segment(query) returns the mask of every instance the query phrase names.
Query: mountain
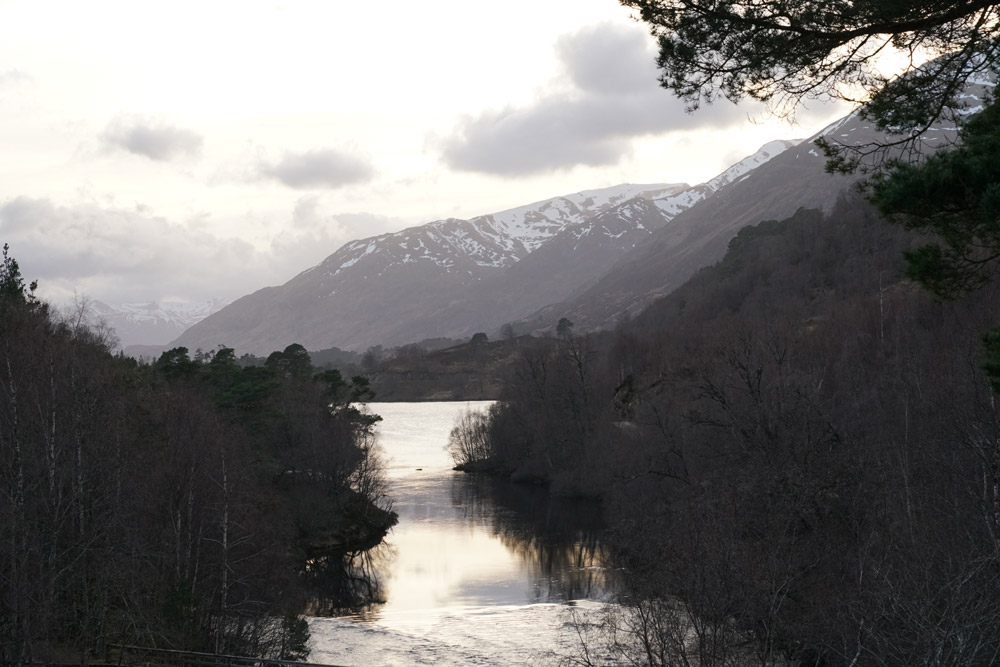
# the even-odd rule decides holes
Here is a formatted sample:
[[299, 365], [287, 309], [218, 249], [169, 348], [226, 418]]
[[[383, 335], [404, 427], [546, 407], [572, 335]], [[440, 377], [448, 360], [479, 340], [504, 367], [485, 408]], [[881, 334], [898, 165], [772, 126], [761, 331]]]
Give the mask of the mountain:
[[[589, 190], [466, 220], [448, 219], [348, 243], [318, 265], [303, 272], [284, 285], [265, 288], [236, 301], [182, 333], [172, 344], [207, 349], [223, 344], [244, 352], [264, 354], [296, 341], [313, 350], [336, 346], [361, 351], [374, 344], [395, 345], [438, 336], [461, 337], [514, 320], [565, 296], [583, 282], [597, 277], [621, 255], [668, 221], [671, 216], [649, 203], [682, 195], [690, 188], [685, 184], [626, 185]], [[538, 252], [544, 260], [528, 262]], [[494, 303], [494, 295], [505, 294]]]
[[519, 320], [592, 285], [623, 257], [669, 227], [677, 215], [741, 181], [797, 142], [772, 142], [708, 182], [692, 187], [685, 184], [622, 185], [567, 195], [468, 220], [451, 218], [346, 244], [320, 264], [299, 274], [285, 285], [263, 289], [238, 300], [184, 332], [171, 344], [206, 349], [223, 344], [244, 352], [264, 354], [296, 341], [310, 349], [334, 347], [361, 350], [373, 345], [398, 345], [433, 337], [464, 338], [478, 331], [496, 332], [503, 324]]
[[[732, 168], [720, 175], [717, 187], [700, 201], [678, 212], [669, 225], [655, 232], [648, 241], [625, 254], [600, 278], [575, 290], [568, 298], [540, 309], [522, 321], [520, 329], [540, 331], [550, 329], [563, 317], [570, 319], [582, 331], [611, 327], [625, 315], [636, 314], [655, 299], [670, 293], [701, 268], [716, 263], [724, 256], [729, 242], [742, 227], [762, 221], [788, 218], [802, 207], [829, 212], [845, 190], [855, 185], [864, 177], [863, 173], [844, 175], [826, 173], [826, 159], [813, 142], [820, 137], [845, 146], [863, 146], [878, 142], [884, 143], [899, 136], [879, 131], [856, 111], [830, 125], [815, 136], [787, 150], [775, 145], [771, 158], [750, 168]], [[958, 131], [953, 123], [945, 122], [928, 130], [915, 146], [917, 151], [930, 152], [955, 143]], [[973, 113], [979, 109], [994, 85], [989, 79], [970, 80], [963, 99], [966, 106], [958, 114]], [[653, 199], [654, 203], [667, 210], [673, 210], [671, 201]]]
[[91, 311], [91, 317], [108, 325], [116, 332], [121, 348], [139, 345], [157, 346], [166, 344], [195, 324], [225, 306], [229, 302], [219, 299], [196, 303], [162, 302], [133, 303], [113, 305], [101, 301], [93, 300], [88, 305]]
[[732, 182], [739, 180], [761, 165], [798, 143], [794, 141], [776, 141], [768, 144], [706, 183], [676, 191], [635, 198], [605, 212], [569, 226], [510, 270], [490, 281], [483, 281], [471, 287], [461, 307], [465, 307], [467, 316], [474, 315], [468, 307], [469, 303], [485, 303], [490, 307], [473, 319], [480, 324], [478, 330], [494, 331], [504, 324], [516, 319], [516, 312], [531, 313], [592, 285], [620, 259], [645, 244], [654, 236], [672, 224], [673, 218]]
[[756, 169], [741, 176], [676, 215], [669, 226], [652, 235], [643, 245], [624, 255], [602, 276], [588, 285], [583, 285], [564, 300], [544, 307], [527, 318], [533, 329], [549, 328], [562, 317], [570, 318], [581, 331], [609, 327], [624, 314], [634, 314], [655, 299], [672, 291], [699, 269], [721, 259], [731, 238], [744, 226], [768, 219], [783, 219], [802, 207], [829, 210], [843, 189], [850, 186], [857, 178], [825, 173], [825, 159], [809, 142], [803, 142]]

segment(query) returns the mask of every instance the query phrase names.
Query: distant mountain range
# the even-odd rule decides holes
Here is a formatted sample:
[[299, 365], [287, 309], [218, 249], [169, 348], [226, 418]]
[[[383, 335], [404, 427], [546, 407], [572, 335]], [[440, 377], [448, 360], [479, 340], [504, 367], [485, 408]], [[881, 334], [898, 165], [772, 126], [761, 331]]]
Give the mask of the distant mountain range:
[[[590, 284], [582, 285], [565, 299], [553, 302], [525, 318], [520, 328], [535, 330], [549, 328], [565, 316], [581, 330], [608, 328], [623, 316], [636, 313], [655, 299], [676, 289], [698, 270], [722, 259], [731, 238], [744, 226], [765, 220], [787, 218], [800, 208], [813, 208], [829, 211], [843, 190], [858, 180], [859, 176], [832, 175], [825, 172], [825, 159], [811, 142], [802, 142], [755, 169], [745, 173], [676, 215], [668, 226], [626, 255]], [[850, 126], [841, 128], [848, 134], [860, 129]]]
[[[730, 239], [745, 225], [788, 217], [801, 207], [830, 210], [841, 193], [861, 177], [826, 174], [826, 159], [811, 141], [775, 141], [706, 182], [692, 187], [685, 184], [624, 185], [563, 196], [468, 220], [450, 218], [346, 244], [318, 265], [304, 271], [284, 285], [262, 289], [232, 303], [188, 328], [170, 344], [210, 350], [224, 343], [241, 353], [266, 354], [296, 341], [313, 350], [337, 347], [360, 352], [373, 345], [394, 346], [437, 337], [466, 338], [479, 331], [494, 335], [509, 322], [518, 333], [551, 331], [562, 316], [575, 322], [577, 332], [606, 328], [676, 288], [700, 268], [722, 258]], [[833, 143], [861, 145], [890, 139], [854, 111], [820, 133]], [[931, 128], [920, 140], [923, 150], [933, 150], [956, 139], [956, 127]], [[994, 85], [988, 80], [971, 81], [964, 97], [967, 114], [974, 111]]]
[[123, 304], [114, 305], [95, 300], [89, 302], [90, 316], [105, 323], [114, 329], [123, 348], [138, 345], [166, 345], [190, 327], [224, 307], [229, 301], [216, 299], [200, 303], [155, 302]]
[[[818, 134], [751, 170], [743, 171], [698, 203], [678, 213], [668, 225], [623, 257], [591, 285], [583, 285], [567, 298], [544, 307], [522, 321], [520, 329], [547, 330], [564, 317], [574, 322], [580, 331], [610, 328], [623, 316], [636, 314], [656, 299], [672, 292], [701, 268], [715, 263], [723, 257], [729, 242], [742, 227], [762, 221], [788, 218], [800, 207], [830, 211], [839, 197], [865, 177], [863, 172], [848, 175], [827, 173], [825, 157], [813, 142], [820, 137], [843, 146], [869, 146], [901, 137], [879, 131], [856, 110], [830, 125]], [[926, 153], [954, 144], [958, 137], [957, 127], [947, 121], [929, 129], [918, 140], [917, 150]], [[969, 81], [962, 97], [965, 106], [956, 113], [962, 115], [978, 111], [995, 86], [991, 78], [980, 77]]]
[[247, 353], [264, 354], [296, 341], [310, 349], [337, 348], [363, 350], [372, 345], [397, 345], [435, 337], [465, 338], [478, 331], [494, 332], [506, 323], [517, 321], [594, 283], [618, 261], [667, 226], [675, 216], [737, 182], [797, 142], [774, 141], [706, 183], [691, 187], [685, 184], [621, 185], [605, 189], [585, 191], [467, 220], [447, 219], [346, 244], [331, 256], [281, 286], [265, 288], [240, 299], [185, 331], [172, 344], [207, 349], [222, 343]]

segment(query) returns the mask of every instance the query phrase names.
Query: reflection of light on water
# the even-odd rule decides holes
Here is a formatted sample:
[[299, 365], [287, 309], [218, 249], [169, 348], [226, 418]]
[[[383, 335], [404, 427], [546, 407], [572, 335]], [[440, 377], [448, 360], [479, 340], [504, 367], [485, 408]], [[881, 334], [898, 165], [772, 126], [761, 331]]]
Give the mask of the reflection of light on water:
[[309, 661], [350, 666], [380, 665], [397, 666], [422, 665], [549, 665], [557, 663], [560, 657], [579, 655], [579, 639], [576, 623], [599, 619], [603, 610], [601, 603], [584, 601], [575, 605], [547, 604], [442, 608], [431, 612], [429, 618], [417, 610], [392, 614], [390, 627], [375, 626], [350, 619], [311, 619], [312, 651]]
[[509, 550], [498, 537], [465, 518], [454, 507], [451, 496], [452, 479], [463, 474], [450, 471], [452, 462], [445, 451], [448, 435], [458, 415], [468, 407], [485, 408], [490, 402], [440, 404], [374, 404], [371, 409], [384, 417], [378, 429], [383, 446], [390, 457], [390, 491], [395, 501], [394, 508], [399, 514], [399, 522], [387, 539], [397, 555], [383, 577], [388, 600], [377, 613], [381, 623], [387, 623], [397, 612], [417, 610], [428, 612], [468, 604], [516, 604], [528, 601], [523, 593], [531, 585], [520, 558]]
[[[444, 448], [456, 418], [470, 403], [438, 403], [434, 404], [371, 404], [372, 411], [383, 416], [378, 433], [389, 463], [389, 492], [400, 520], [383, 545], [371, 552], [371, 566], [385, 601], [355, 616], [312, 620], [313, 646], [311, 661], [350, 665], [473, 664], [529, 664], [554, 646], [572, 646], [576, 632], [565, 639], [567, 604], [549, 604], [603, 595], [607, 587], [604, 551], [593, 527], [581, 528], [581, 507], [550, 502], [543, 488], [496, 486], [489, 479], [454, 472]], [[483, 408], [490, 402], [481, 402], [472, 406]]]
[[445, 448], [456, 419], [465, 409], [483, 410], [493, 403], [492, 401], [474, 401], [470, 402], [435, 403], [369, 403], [370, 411], [383, 417], [377, 427], [378, 436], [389, 458], [388, 476], [390, 480], [419, 474], [416, 468], [423, 468], [421, 472], [436, 473], [450, 469], [454, 465]]
[[309, 559], [301, 575], [307, 579], [310, 593], [306, 601], [305, 613], [314, 616], [336, 616], [352, 613], [368, 615], [385, 601], [375, 564], [389, 551], [383, 544], [374, 549], [358, 553]]
[[458, 600], [488, 598], [494, 603], [506, 599], [508, 603], [518, 603], [524, 601], [519, 593], [509, 600], [511, 587], [520, 588], [525, 585], [522, 569], [504, 546], [494, 537], [473, 530], [444, 530], [438, 525], [423, 527], [418, 524], [392, 534], [390, 540], [399, 553], [392, 577], [387, 581], [388, 599], [382, 610], [383, 616], [398, 610], [426, 609], [430, 607], [447, 607]]

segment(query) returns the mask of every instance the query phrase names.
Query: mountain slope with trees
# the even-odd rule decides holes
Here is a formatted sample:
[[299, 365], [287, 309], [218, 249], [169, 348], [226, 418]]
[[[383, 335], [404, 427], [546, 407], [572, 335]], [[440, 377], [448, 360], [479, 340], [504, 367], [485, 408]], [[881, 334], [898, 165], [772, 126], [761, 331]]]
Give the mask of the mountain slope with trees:
[[[792, 215], [800, 206], [830, 211], [841, 193], [855, 186], [865, 177], [864, 173], [829, 173], [826, 154], [818, 143], [843, 152], [865, 152], [872, 146], [890, 145], [902, 138], [914, 141], [911, 151], [929, 155], [955, 144], [958, 134], [953, 124], [942, 122], [930, 124], [918, 138], [878, 129], [876, 122], [857, 111], [832, 124], [816, 136], [784, 151], [697, 204], [679, 213], [669, 225], [652, 234], [648, 240], [622, 256], [615, 265], [590, 285], [582, 285], [563, 301], [553, 303], [526, 318], [520, 328], [540, 330], [553, 327], [563, 317], [570, 319], [582, 330], [609, 329], [621, 318], [638, 313], [644, 306], [674, 290], [698, 270], [722, 259], [729, 241], [742, 227], [768, 219], [779, 219]], [[979, 108], [991, 97], [994, 84], [987, 77], [973, 79], [963, 89], [963, 103], [969, 110]]]
[[999, 459], [1000, 415], [984, 370], [981, 335], [1000, 314], [996, 284], [954, 302], [938, 302], [906, 278], [902, 252], [920, 243], [919, 237], [880, 219], [865, 202], [842, 199], [829, 214], [804, 209], [789, 219], [746, 227], [731, 241], [726, 257], [610, 334], [564, 337], [543, 350], [522, 355], [497, 408], [482, 419], [489, 433], [488, 465], [520, 479], [547, 480], [553, 493], [601, 495], [630, 584], [625, 606], [614, 609], [602, 631], [621, 650], [647, 639], [658, 657], [636, 657], [640, 664], [669, 665], [699, 656], [700, 664], [765, 664], [782, 659], [810, 665], [925, 664], [946, 655], [943, 665], [990, 665], [1000, 638]]
[[[694, 104], [720, 96], [788, 102], [860, 89], [873, 99], [856, 117], [897, 131], [893, 140], [824, 146], [835, 170], [858, 166], [860, 157], [874, 158], [873, 200], [892, 225], [859, 198], [842, 198], [830, 212], [805, 210], [739, 230], [720, 260], [607, 336], [565, 336], [545, 353], [523, 358], [502, 402], [472, 424], [490, 467], [550, 481], [553, 492], [601, 493], [617, 529], [630, 588], [591, 636], [601, 638], [577, 662], [590, 666], [606, 659], [645, 665], [994, 665], [1000, 652], [1000, 417], [998, 405], [1000, 287], [994, 277], [997, 264], [995, 152], [998, 132], [995, 105], [967, 104], [966, 84], [993, 85], [973, 75], [994, 70], [998, 56], [996, 3], [720, 2], [628, 0], [659, 39], [663, 85]], [[915, 163], [935, 118], [963, 124], [962, 144]], [[910, 51], [910, 74], [889, 80], [878, 71], [876, 55], [890, 46]], [[942, 55], [917, 69], [911, 57], [922, 49]]]

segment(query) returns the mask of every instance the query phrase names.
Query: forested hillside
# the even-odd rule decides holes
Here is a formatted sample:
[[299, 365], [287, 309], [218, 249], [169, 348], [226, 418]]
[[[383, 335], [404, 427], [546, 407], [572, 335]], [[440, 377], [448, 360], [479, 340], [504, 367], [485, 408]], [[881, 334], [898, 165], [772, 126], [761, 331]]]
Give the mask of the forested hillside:
[[[500, 403], [455, 430], [452, 443], [474, 442], [472, 464], [549, 482], [551, 492], [599, 494], [615, 527], [619, 556], [631, 583], [601, 624], [581, 630], [586, 647], [577, 664], [603, 664], [604, 656], [632, 665], [941, 666], [995, 666], [1000, 655], [1000, 385], [1000, 214], [1000, 110], [991, 94], [970, 104], [969, 83], [993, 89], [1000, 56], [996, 3], [726, 2], [624, 0], [658, 38], [660, 83], [695, 109], [719, 98], [762, 100], [790, 113], [810, 99], [865, 100], [856, 115], [895, 136], [854, 144], [826, 134], [818, 140], [832, 171], [866, 170], [869, 202], [845, 196], [831, 212], [800, 210], [791, 218], [761, 222], [734, 236], [723, 259], [606, 336], [575, 337], [567, 323], [560, 342], [522, 359]], [[924, 151], [930, 129], [941, 122], [960, 131], [959, 142]], [[912, 56], [897, 73], [886, 74], [882, 56], [891, 50]]]
[[926, 240], [879, 217], [866, 202], [855, 196], [843, 198], [829, 215], [801, 209], [793, 218], [746, 227], [732, 240], [725, 258], [609, 335], [577, 337], [565, 326], [562, 339], [547, 349], [523, 355], [497, 407], [477, 423], [486, 446], [486, 463], [519, 478], [548, 481], [552, 492], [602, 496], [631, 582], [624, 606], [601, 629], [603, 643], [643, 664], [761, 665], [788, 659], [804, 665], [991, 665], [1000, 647], [1000, 413], [983, 367], [983, 334], [1000, 319], [998, 287], [992, 283], [955, 301], [941, 302], [905, 277], [903, 253]]
[[182, 347], [164, 354], [152, 367], [112, 354], [102, 332], [81, 324], [83, 317], [60, 316], [35, 298], [5, 246], [0, 287], [0, 662], [90, 661], [114, 643], [288, 658], [305, 656], [308, 630], [298, 616], [310, 596], [310, 581], [323, 576], [318, 564], [306, 570], [307, 557], [316, 564], [377, 543], [395, 519], [382, 492], [381, 471], [371, 429], [375, 419], [355, 406], [369, 394], [364, 381], [345, 382], [336, 371], [314, 375], [306, 350], [296, 345], [271, 355], [263, 367], [239, 368], [230, 349], [193, 361]]

